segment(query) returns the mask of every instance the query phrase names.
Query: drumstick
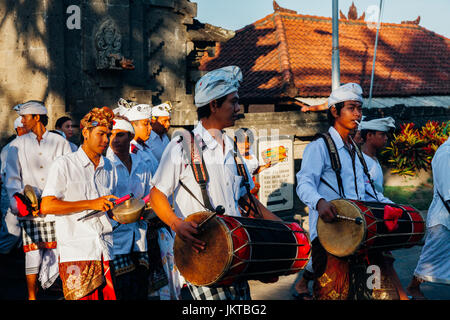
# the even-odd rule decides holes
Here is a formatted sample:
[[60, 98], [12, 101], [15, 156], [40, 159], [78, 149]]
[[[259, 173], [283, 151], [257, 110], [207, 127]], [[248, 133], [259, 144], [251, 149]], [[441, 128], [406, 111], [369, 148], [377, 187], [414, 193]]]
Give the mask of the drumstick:
[[[131, 193], [123, 197], [112, 201], [114, 207], [128, 200], [133, 197], [133, 193]], [[82, 217], [78, 218], [77, 221], [79, 221], [87, 218], [91, 216], [104, 211], [100, 210], [96, 210], [92, 211]]]
[[225, 211], [225, 208], [223, 206], [219, 205], [220, 206], [217, 206], [213, 214], [212, 214], [199, 224], [197, 228], [199, 230], [201, 230], [204, 225], [214, 217], [218, 214], [222, 215]]
[[362, 218], [358, 217], [354, 218], [346, 217], [347, 216], [336, 215], [336, 217], [343, 220], [352, 221], [359, 225], [362, 224]]

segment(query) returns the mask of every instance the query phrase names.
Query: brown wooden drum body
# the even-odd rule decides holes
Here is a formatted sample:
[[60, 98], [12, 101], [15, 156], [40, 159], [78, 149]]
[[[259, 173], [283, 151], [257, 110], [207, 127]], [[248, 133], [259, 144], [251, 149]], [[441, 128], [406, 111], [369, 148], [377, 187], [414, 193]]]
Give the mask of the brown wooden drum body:
[[[331, 223], [326, 223], [320, 218], [318, 219], [317, 230], [319, 240], [324, 248], [331, 254], [340, 257], [361, 253], [365, 253], [369, 250], [392, 250], [411, 247], [420, 243], [425, 233], [425, 223], [419, 212], [411, 206], [373, 202], [366, 202], [354, 200], [337, 199], [330, 201], [336, 208], [339, 215], [354, 219], [358, 217], [362, 218], [363, 223], [359, 225], [352, 221], [346, 220], [341, 220]], [[400, 208], [402, 212], [397, 221], [397, 229], [390, 231], [385, 224], [388, 220], [384, 218], [384, 210], [386, 205], [396, 208]]]
[[[306, 265], [310, 257], [311, 246], [308, 236], [297, 223], [287, 223], [275, 221], [218, 215], [206, 224], [204, 231], [199, 234], [198, 238], [206, 242], [206, 249], [197, 253], [178, 237], [175, 238], [174, 251], [175, 263], [178, 269], [185, 279], [192, 284], [199, 286], [224, 285], [229, 285], [239, 278], [250, 279], [291, 274], [302, 270]], [[193, 213], [185, 220], [194, 221], [198, 223], [207, 218], [211, 213], [205, 212]]]

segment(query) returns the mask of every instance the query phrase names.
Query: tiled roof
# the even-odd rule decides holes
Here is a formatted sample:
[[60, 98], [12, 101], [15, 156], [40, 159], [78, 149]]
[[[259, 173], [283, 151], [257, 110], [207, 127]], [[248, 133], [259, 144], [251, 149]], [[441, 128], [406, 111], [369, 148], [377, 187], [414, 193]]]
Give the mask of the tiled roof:
[[[200, 70], [211, 70], [228, 65], [236, 65], [242, 68], [244, 79], [239, 93], [242, 99], [251, 100], [279, 99], [286, 96], [315, 97], [327, 97], [331, 92], [332, 18], [298, 14], [293, 12], [275, 11], [275, 12], [237, 31], [233, 38], [224, 43], [217, 43], [215, 57], [202, 56]], [[374, 77], [373, 96], [446, 95], [450, 94], [450, 40], [412, 22], [403, 24], [382, 23], [379, 35]], [[361, 20], [341, 19], [339, 23], [340, 83], [355, 82], [361, 85], [366, 96], [369, 91], [376, 32], [376, 28], [369, 28], [367, 22]]]

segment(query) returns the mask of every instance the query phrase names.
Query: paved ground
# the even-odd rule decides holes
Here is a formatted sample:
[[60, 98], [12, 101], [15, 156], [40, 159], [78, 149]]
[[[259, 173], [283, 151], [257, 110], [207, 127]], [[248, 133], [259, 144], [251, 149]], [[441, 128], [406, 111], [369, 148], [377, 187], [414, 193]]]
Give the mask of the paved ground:
[[[22, 250], [16, 250], [12, 254], [6, 255], [0, 255], [0, 300], [26, 300], [26, 289], [24, 273], [24, 259]], [[294, 291], [294, 284], [298, 278], [302, 276], [302, 272], [293, 275], [280, 277], [278, 282], [271, 284], [266, 284], [256, 281], [250, 281], [252, 299], [257, 300], [292, 300], [292, 294]], [[396, 260], [394, 266], [405, 289], [410, 280], [417, 263], [422, 247], [416, 246], [409, 249], [394, 250], [393, 253]], [[421, 288], [426, 297], [431, 300], [450, 300], [450, 286], [427, 283], [422, 283]], [[41, 300], [55, 300], [61, 298], [61, 291], [46, 290], [45, 292], [41, 291], [37, 298]], [[310, 290], [313, 284], [310, 283]]]

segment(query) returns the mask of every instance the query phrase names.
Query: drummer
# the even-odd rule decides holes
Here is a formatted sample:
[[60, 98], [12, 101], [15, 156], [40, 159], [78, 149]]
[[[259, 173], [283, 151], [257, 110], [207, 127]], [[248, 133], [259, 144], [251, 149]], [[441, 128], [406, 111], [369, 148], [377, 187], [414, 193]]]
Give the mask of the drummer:
[[368, 168], [369, 173], [374, 183], [375, 187], [378, 192], [383, 193], [383, 187], [384, 181], [382, 168], [377, 158], [378, 153], [385, 147], [388, 139], [388, 133], [395, 128], [395, 120], [391, 117], [386, 117], [384, 118], [373, 119], [368, 121], [362, 120], [360, 124], [360, 131], [363, 142], [361, 149]]
[[[69, 142], [57, 134], [45, 130], [48, 123], [47, 110], [43, 102], [32, 100], [19, 105], [14, 108], [21, 117], [22, 124], [29, 132], [17, 138], [10, 143], [5, 165], [6, 180], [4, 181], [7, 190], [12, 212], [18, 215], [19, 208], [13, 194], [23, 192], [25, 185], [31, 186], [39, 199], [47, 179], [51, 163], [56, 158], [71, 152]], [[37, 279], [42, 267], [42, 263], [44, 255], [52, 256], [54, 263], [48, 266], [53, 270], [52, 276], [41, 279], [41, 286], [45, 289], [49, 287], [57, 277], [55, 225], [53, 216], [43, 216], [39, 213], [21, 212], [19, 220], [22, 228], [22, 243], [25, 254], [25, 270], [28, 293], [28, 299], [35, 300], [38, 289]]]
[[[194, 176], [189, 163], [189, 154], [183, 149], [183, 139], [190, 139], [190, 133], [172, 139], [162, 155], [161, 163], [152, 181], [154, 186], [151, 191], [151, 204], [157, 215], [183, 240], [192, 245], [194, 250], [199, 251], [204, 249], [207, 244], [194, 237], [198, 233], [196, 223], [183, 221], [188, 216], [196, 212], [205, 211], [205, 207], [222, 205], [225, 209], [225, 214], [233, 216], [241, 216], [238, 206], [238, 200], [248, 201], [249, 197], [242, 183], [244, 178], [238, 175], [233, 152], [234, 146], [233, 140], [223, 133], [223, 129], [234, 125], [239, 109], [239, 97], [237, 92], [243, 75], [237, 66], [229, 66], [209, 72], [196, 83], [195, 102], [199, 123], [193, 130], [193, 134], [202, 139], [203, 149], [202, 154], [209, 177], [206, 192], [202, 192]], [[251, 299], [247, 281], [241, 279], [229, 286], [209, 287], [198, 287], [187, 283], [194, 299], [231, 300]], [[275, 220], [281, 220], [267, 209], [256, 199], [251, 195], [257, 204], [260, 214], [265, 218]], [[174, 211], [167, 199], [174, 191]], [[254, 184], [249, 180], [252, 189]]]
[[[112, 261], [116, 282], [116, 293], [118, 300], [129, 300], [133, 299], [146, 300], [148, 288], [148, 261], [146, 235], [147, 231], [147, 224], [142, 220], [133, 223], [125, 224], [119, 224], [111, 218], [111, 223], [113, 226], [113, 246], [114, 260]], [[132, 193], [135, 199], [141, 199], [150, 193], [151, 169], [146, 161], [138, 154], [129, 153], [130, 143], [133, 139], [134, 135], [134, 129], [132, 125], [126, 118], [116, 115], [110, 139], [110, 146], [107, 151], [106, 156], [117, 170], [117, 175], [116, 196], [122, 197]]]
[[168, 101], [163, 103], [152, 108], [151, 120], [151, 124], [152, 130], [149, 138], [146, 142], [147, 146], [149, 147], [156, 159], [160, 162], [162, 154], [165, 149], [170, 141], [167, 134], [170, 127], [171, 114], [172, 108], [170, 101]]
[[[112, 277], [110, 261], [113, 257], [113, 228], [110, 220], [105, 213], [114, 207], [111, 200], [118, 198], [114, 195], [118, 177], [115, 168], [109, 160], [101, 155], [108, 146], [113, 123], [114, 114], [108, 107], [93, 109], [82, 118], [80, 125], [82, 133], [82, 145], [77, 151], [58, 158], [52, 163], [42, 196], [41, 213], [55, 216], [56, 230], [56, 238], [58, 242], [59, 262], [59, 272], [63, 287], [64, 296], [66, 300], [116, 300], [116, 296]], [[77, 220], [92, 210], [99, 210], [101, 212], [82, 221]]]
[[[355, 259], [341, 259], [327, 253], [321, 245], [317, 237], [317, 221], [320, 216], [324, 222], [331, 223], [336, 221], [336, 208], [328, 201], [339, 198], [353, 199], [364, 201], [378, 201], [386, 203], [392, 202], [377, 191], [375, 192], [365, 176], [362, 164], [357, 155], [349, 134], [357, 128], [357, 122], [361, 121], [363, 100], [361, 87], [355, 83], [347, 83], [333, 90], [328, 100], [328, 119], [330, 126], [328, 133], [336, 146], [341, 164], [341, 171], [339, 176], [332, 168], [330, 158], [324, 139], [318, 139], [310, 143], [305, 149], [300, 170], [296, 176], [298, 182], [296, 190], [301, 201], [308, 205], [309, 211], [310, 238], [312, 242], [312, 264], [314, 275], [314, 281], [313, 290], [315, 299], [371, 299], [371, 293], [366, 285], [367, 269], [365, 262]], [[356, 281], [357, 277], [365, 280]]]

